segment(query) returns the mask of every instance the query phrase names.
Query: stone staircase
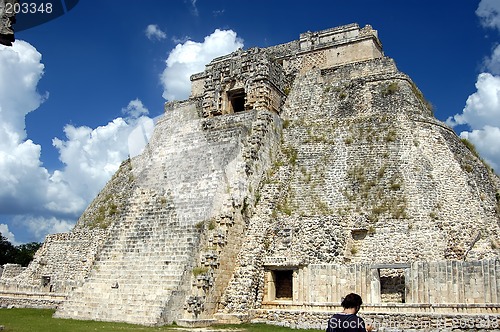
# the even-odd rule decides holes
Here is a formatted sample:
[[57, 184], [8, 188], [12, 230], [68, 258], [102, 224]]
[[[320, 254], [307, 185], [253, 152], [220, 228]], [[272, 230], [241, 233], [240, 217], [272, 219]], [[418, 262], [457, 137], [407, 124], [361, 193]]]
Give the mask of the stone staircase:
[[[55, 317], [125, 322], [148, 325], [159, 325], [179, 320], [182, 316], [187, 299], [192, 287], [191, 280], [200, 249], [200, 238], [207, 220], [222, 208], [216, 204], [226, 201], [228, 184], [239, 179], [233, 178], [231, 164], [240, 152], [240, 145], [246, 130], [242, 123], [255, 115], [249, 113], [239, 116], [209, 120], [196, 120], [195, 108], [173, 109], [158, 123], [152, 138], [143, 154], [131, 160], [134, 187], [128, 195], [128, 205], [123, 217], [109, 227], [108, 238], [102, 248], [86, 281], [70, 293], [66, 302], [57, 310]], [[205, 131], [203, 126], [214, 126], [210, 131]]]
[[193, 252], [197, 244], [199, 232], [195, 226], [180, 224], [175, 217], [175, 209], [170, 208], [168, 203], [151, 202], [152, 190], [137, 189], [142, 192], [132, 199], [130, 212], [123, 221], [110, 230], [111, 235], [101, 252], [86, 282], [71, 293], [68, 299], [56, 312], [55, 317], [115, 321], [153, 325], [168, 319], [168, 312], [171, 302], [177, 306], [182, 306], [184, 301], [174, 301], [175, 296], [182, 293], [183, 280], [190, 277]]

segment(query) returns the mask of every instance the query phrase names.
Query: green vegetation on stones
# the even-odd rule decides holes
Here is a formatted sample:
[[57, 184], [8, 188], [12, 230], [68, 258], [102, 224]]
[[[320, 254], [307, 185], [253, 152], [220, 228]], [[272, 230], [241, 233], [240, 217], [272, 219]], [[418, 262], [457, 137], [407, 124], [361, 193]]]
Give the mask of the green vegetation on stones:
[[348, 137], [344, 139], [344, 143], [347, 145], [348, 145], [352, 144], [354, 140], [350, 137]]
[[209, 222], [208, 227], [209, 230], [214, 230], [216, 228], [216, 224], [215, 220], [211, 219]]
[[318, 199], [315, 204], [316, 207], [318, 212], [322, 215], [329, 215], [333, 214], [333, 210], [329, 207], [329, 205], [323, 201], [319, 199]]
[[260, 191], [257, 191], [255, 194], [254, 207], [258, 205], [257, 204], [260, 202], [261, 196], [261, 195]]
[[307, 133], [308, 137], [306, 138], [305, 143], [314, 143], [335, 144], [335, 142], [333, 138], [333, 136], [329, 136], [329, 133], [324, 131], [318, 130], [314, 130], [311, 128], [307, 128]]
[[116, 204], [112, 203], [109, 206], [109, 210], [108, 212], [110, 216], [112, 216], [118, 213], [118, 206]]
[[284, 146], [282, 149], [282, 151], [285, 156], [288, 160], [291, 165], [294, 166], [296, 165], [297, 160], [298, 152], [296, 148], [292, 146]]
[[88, 225], [89, 228], [100, 228], [105, 229], [110, 226], [113, 219], [112, 217], [120, 213], [118, 205], [114, 201], [116, 200], [112, 194], [107, 194], [104, 198], [99, 204], [94, 218]]
[[386, 136], [385, 139], [386, 142], [393, 142], [395, 141], [397, 137], [396, 130], [394, 128], [390, 128], [388, 131]]
[[413, 82], [412, 81], [411, 86], [412, 90], [415, 95], [422, 104], [433, 114], [433, 105], [427, 100], [425, 98], [423, 94]]
[[290, 127], [290, 123], [291, 123], [289, 119], [285, 119], [283, 122], [283, 129], [286, 129]]
[[403, 189], [403, 179], [400, 173], [389, 172], [388, 160], [381, 160], [371, 164], [355, 165], [350, 167], [347, 171], [347, 186], [342, 190], [342, 194], [346, 197], [349, 202], [347, 206], [343, 209], [344, 213], [351, 211], [355, 211], [360, 214], [366, 215], [369, 221], [376, 222], [381, 218], [405, 219], [408, 218], [406, 210], [407, 206], [407, 202]]
[[288, 216], [291, 216], [292, 212], [292, 210], [291, 206], [290, 206], [288, 201], [285, 201], [285, 202], [278, 204], [276, 208], [277, 208], [278, 211]]
[[[481, 158], [476, 148], [472, 142], [465, 138], [460, 138], [461, 141], [474, 156], [481, 161], [486, 168], [491, 172], [493, 172], [493, 169], [487, 163], [483, 158]], [[463, 168], [469, 173], [473, 171], [472, 160], [466, 160], [462, 165]]]
[[196, 267], [194, 268], [193, 268], [192, 272], [194, 276], [197, 276], [205, 274], [210, 270], [206, 267]]
[[392, 190], [396, 191], [401, 189], [401, 183], [395, 182], [393, 182], [393, 184], [392, 182], [390, 186], [391, 190]]
[[467, 139], [465, 138], [461, 138], [461, 141], [473, 155], [479, 159], [481, 159], [478, 153], [474, 144]]
[[263, 243], [264, 248], [266, 251], [269, 250], [270, 246], [271, 248], [272, 240], [268, 237], [266, 237]]
[[395, 94], [399, 89], [398, 83], [397, 82], [393, 82], [389, 84], [382, 90], [382, 96], [385, 97]]

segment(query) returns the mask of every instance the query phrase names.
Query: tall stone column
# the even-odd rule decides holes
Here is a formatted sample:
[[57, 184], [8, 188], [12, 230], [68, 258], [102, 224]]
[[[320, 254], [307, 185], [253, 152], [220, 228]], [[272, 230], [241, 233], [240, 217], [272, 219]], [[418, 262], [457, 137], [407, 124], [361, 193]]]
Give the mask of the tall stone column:
[[373, 268], [371, 269], [370, 278], [370, 289], [371, 303], [380, 303], [381, 301], [381, 291], [380, 274], [378, 269]]

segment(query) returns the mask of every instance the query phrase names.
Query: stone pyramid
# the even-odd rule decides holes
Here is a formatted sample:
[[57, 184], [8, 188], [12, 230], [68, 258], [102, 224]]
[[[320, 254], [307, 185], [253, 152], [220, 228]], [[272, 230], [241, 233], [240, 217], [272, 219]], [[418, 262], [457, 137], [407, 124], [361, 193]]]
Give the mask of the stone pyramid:
[[18, 275], [0, 278], [0, 299], [15, 291], [25, 293], [26, 303], [57, 307], [55, 317], [129, 322], [150, 325], [176, 322], [192, 326], [223, 322], [260, 321], [296, 326], [324, 328], [329, 312], [338, 307], [339, 298], [349, 291], [359, 292], [374, 313], [382, 307], [386, 315], [397, 314], [403, 306], [418, 321], [423, 315], [432, 321], [436, 308], [453, 318], [459, 307], [476, 319], [477, 307], [498, 316], [500, 292], [496, 286], [500, 281], [500, 180], [467, 143], [433, 116], [432, 108], [411, 79], [397, 69], [394, 60], [384, 56], [376, 30], [354, 24], [301, 35], [299, 40], [263, 49], [240, 50], [208, 63], [204, 72], [192, 76], [192, 96], [186, 101], [168, 103], [143, 154], [125, 162], [81, 217], [72, 233], [49, 236], [30, 266]]

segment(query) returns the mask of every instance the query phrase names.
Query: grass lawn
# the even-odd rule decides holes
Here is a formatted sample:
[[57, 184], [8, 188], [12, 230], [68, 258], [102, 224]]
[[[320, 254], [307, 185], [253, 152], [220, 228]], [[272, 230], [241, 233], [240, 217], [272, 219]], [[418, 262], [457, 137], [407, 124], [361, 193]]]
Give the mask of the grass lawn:
[[[37, 309], [0, 309], [0, 325], [4, 326], [3, 332], [77, 332], [100, 331], [118, 331], [122, 332], [133, 331], [179, 331], [203, 331], [207, 329], [189, 329], [173, 326], [151, 327], [121, 323], [115, 323], [91, 321], [85, 321], [51, 318], [55, 310]], [[210, 330], [253, 332], [288, 332], [293, 331], [297, 332], [314, 331], [319, 330], [298, 330], [262, 324], [247, 324], [243, 325], [224, 325], [211, 327]]]

